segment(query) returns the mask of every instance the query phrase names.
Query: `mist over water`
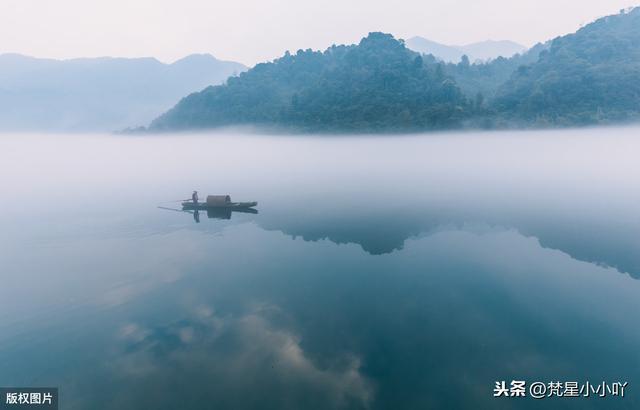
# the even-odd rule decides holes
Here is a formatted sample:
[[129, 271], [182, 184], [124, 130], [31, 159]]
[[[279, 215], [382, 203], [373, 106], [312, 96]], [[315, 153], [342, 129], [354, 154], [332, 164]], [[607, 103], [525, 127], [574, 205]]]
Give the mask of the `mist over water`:
[[[4, 233], [0, 239], [0, 386], [59, 386], [63, 409], [194, 408], [443, 408], [540, 408], [538, 401], [528, 399], [500, 400], [492, 397], [495, 380], [629, 382], [630, 393], [640, 381], [640, 324], [636, 314], [640, 305], [640, 202], [637, 127], [531, 132], [453, 133], [406, 136], [273, 136], [230, 131], [209, 134], [144, 136], [0, 134], [0, 225]], [[258, 201], [258, 214], [200, 214], [198, 223], [193, 214], [172, 210], [195, 189], [205, 194], [230, 194], [234, 201]], [[631, 394], [623, 399], [548, 399], [544, 406], [573, 408], [637, 408], [639, 395]]]

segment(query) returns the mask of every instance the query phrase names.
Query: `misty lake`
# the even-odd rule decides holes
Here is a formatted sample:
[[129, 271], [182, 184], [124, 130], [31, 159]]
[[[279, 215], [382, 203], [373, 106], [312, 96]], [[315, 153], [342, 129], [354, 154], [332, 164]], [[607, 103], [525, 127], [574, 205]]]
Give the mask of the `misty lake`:
[[[498, 409], [543, 408], [608, 409], [640, 407], [640, 144], [638, 127], [552, 131], [432, 134], [411, 136], [277, 136], [223, 132], [199, 135], [124, 136], [0, 134], [0, 386], [58, 386], [62, 409]], [[624, 397], [493, 398], [495, 381], [629, 382]], [[173, 209], [196, 188], [200, 194], [230, 194], [235, 201], [258, 201], [258, 213], [194, 214]]]

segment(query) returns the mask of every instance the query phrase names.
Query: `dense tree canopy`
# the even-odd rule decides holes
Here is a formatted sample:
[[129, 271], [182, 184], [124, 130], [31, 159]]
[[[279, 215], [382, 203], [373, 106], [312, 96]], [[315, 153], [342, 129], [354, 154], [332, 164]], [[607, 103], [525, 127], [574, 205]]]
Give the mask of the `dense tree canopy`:
[[507, 83], [499, 91], [495, 103], [496, 110], [514, 118], [519, 118], [530, 122], [569, 125], [591, 124], [638, 118], [640, 111], [640, 7], [628, 12], [600, 19], [573, 34], [558, 38], [553, 41], [548, 51], [543, 51], [536, 63], [518, 68]]
[[326, 130], [359, 131], [438, 128], [457, 126], [470, 113], [467, 100], [451, 78], [447, 77], [439, 64], [425, 64], [423, 57], [407, 48], [389, 34], [372, 33], [355, 46], [333, 46], [323, 52], [299, 51], [294, 55], [288, 54], [272, 62], [258, 65], [247, 72], [229, 79], [226, 85], [208, 88], [185, 98], [175, 107], [152, 123], [151, 128], [156, 130], [199, 128], [243, 124], [290, 126], [319, 131]]
[[383, 33], [371, 33], [357, 45], [331, 47], [325, 51], [299, 50], [294, 56], [288, 53], [272, 62], [261, 64], [220, 86], [211, 87], [188, 96], [150, 125], [151, 130], [181, 130], [233, 125], [259, 125], [293, 127], [309, 131], [408, 131], [482, 125], [486, 127], [498, 124], [553, 125], [582, 125], [640, 118], [640, 8], [600, 19], [574, 33], [537, 46], [522, 55], [474, 64], [464, 57], [459, 64], [446, 64], [429, 55], [421, 55], [406, 48], [403, 42]]

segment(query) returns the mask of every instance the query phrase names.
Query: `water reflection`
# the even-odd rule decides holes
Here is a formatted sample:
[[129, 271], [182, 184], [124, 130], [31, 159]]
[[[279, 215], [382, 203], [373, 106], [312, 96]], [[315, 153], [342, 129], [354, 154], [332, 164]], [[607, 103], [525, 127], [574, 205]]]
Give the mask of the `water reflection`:
[[[510, 229], [443, 228], [428, 235], [408, 239], [400, 251], [372, 256], [354, 244], [337, 245], [329, 240], [293, 240], [280, 232], [266, 231], [251, 222], [227, 226], [218, 236], [197, 230], [181, 230], [135, 240], [136, 253], [115, 252], [132, 273], [142, 268], [151, 275], [129, 279], [116, 304], [108, 297], [100, 304], [81, 304], [82, 312], [57, 316], [49, 323], [55, 331], [35, 329], [20, 339], [19, 349], [6, 342], [0, 357], [5, 367], [17, 370], [0, 374], [0, 381], [36, 375], [36, 381], [57, 380], [73, 408], [116, 409], [199, 409], [203, 403], [216, 403], [217, 408], [315, 409], [512, 408], [510, 402], [497, 402], [490, 396], [494, 379], [546, 380], [640, 380], [640, 358], [635, 351], [640, 340], [640, 321], [630, 313], [640, 309], [639, 284], [611, 269], [574, 260], [566, 254], [541, 247], [538, 241]], [[567, 408], [636, 408], [637, 395], [620, 400], [567, 402]], [[47, 339], [46, 362], [19, 353], [35, 351], [43, 338]], [[90, 253], [77, 257], [99, 265], [113, 257], [113, 251], [100, 260]], [[516, 408], [540, 408], [537, 401], [523, 400]], [[160, 244], [171, 244], [173, 252], [157, 252]], [[139, 256], [154, 250], [155, 259], [140, 260]], [[180, 275], [166, 279], [177, 266]]]
[[285, 327], [275, 325], [269, 316], [283, 315], [276, 306], [264, 306], [238, 317], [230, 315], [219, 317], [211, 306], [200, 305], [190, 315], [178, 321], [150, 328], [144, 324], [128, 323], [118, 330], [119, 344], [111, 375], [120, 386], [135, 385], [142, 379], [146, 385], [153, 386], [154, 394], [121, 396], [118, 408], [198, 408], [197, 402], [191, 403], [175, 393], [175, 375], [181, 378], [186, 376], [190, 384], [188, 391], [197, 391], [201, 403], [215, 403], [215, 408], [242, 409], [266, 408], [271, 409], [308, 408], [312, 409], [367, 408], [372, 398], [372, 386], [360, 372], [361, 362], [357, 357], [350, 355], [335, 358], [330, 366], [319, 366], [311, 360], [301, 346], [301, 337]]
[[245, 209], [241, 208], [237, 209], [223, 208], [218, 209], [216, 208], [209, 208], [206, 210], [206, 214], [209, 219], [224, 219], [228, 220], [232, 218], [232, 213], [254, 214], [258, 214], [258, 210], [251, 208], [247, 208]]
[[[481, 231], [495, 229], [513, 229], [526, 236], [535, 238], [544, 247], [561, 251], [575, 259], [613, 268], [640, 280], [640, 234], [640, 223], [615, 224], [607, 221], [608, 215], [597, 215], [589, 214], [587, 219], [573, 215], [555, 215], [527, 209], [503, 211], [499, 209], [485, 210], [452, 207], [445, 209], [421, 202], [419, 198], [412, 198], [410, 207], [404, 208], [395, 206], [391, 209], [373, 206], [363, 208], [347, 204], [341, 209], [323, 209], [311, 204], [304, 207], [290, 207], [285, 204], [278, 204], [267, 209], [256, 222], [264, 229], [280, 231], [294, 238], [300, 237], [306, 241], [329, 240], [337, 244], [358, 244], [366, 252], [372, 255], [381, 255], [401, 250], [408, 239], [428, 235], [451, 228]], [[208, 209], [207, 218], [230, 220], [233, 212], [252, 214], [258, 214], [258, 210], [250, 209]], [[199, 212], [178, 210], [192, 213], [195, 222], [200, 222]]]
[[[562, 133], [548, 138], [453, 138], [335, 140], [177, 137], [125, 139], [40, 139], [23, 147], [25, 139], [0, 141], [4, 175], [22, 169], [4, 192], [0, 246], [0, 385], [59, 385], [65, 409], [154, 409], [247, 408], [275, 409], [556, 408], [597, 409], [640, 408], [633, 386], [640, 384], [640, 318], [640, 283], [622, 272], [640, 279], [640, 225], [634, 176], [638, 174], [637, 138], [619, 138], [620, 150], [613, 152], [608, 137], [576, 141]], [[586, 399], [558, 401], [496, 400], [491, 396], [495, 380], [628, 381], [631, 387], [625, 399]], [[201, 212], [190, 214], [153, 209], [154, 205], [180, 194], [189, 185], [261, 199], [260, 213]], [[48, 202], [16, 203], [14, 196], [26, 197], [25, 187], [45, 197]], [[201, 170], [183, 166], [185, 162], [202, 164]], [[609, 157], [606, 168], [601, 166], [604, 151]]]
[[[258, 214], [258, 210], [251, 208], [239, 208], [235, 209], [231, 208], [208, 208], [205, 212], [208, 219], [215, 219], [230, 220], [232, 217], [232, 213], [254, 214]], [[191, 214], [195, 223], [200, 223], [200, 217], [201, 211], [197, 209], [193, 210], [188, 210], [173, 208], [159, 206], [158, 208], [164, 210], [180, 212], [184, 213]]]
[[640, 245], [640, 224], [618, 225], [599, 220], [594, 214], [587, 219], [565, 217], [559, 218], [526, 209], [504, 212], [492, 210], [484, 213], [468, 209], [441, 209], [422, 205], [418, 211], [413, 207], [402, 210], [395, 209], [390, 212], [375, 208], [329, 213], [323, 213], [308, 208], [303, 216], [290, 209], [285, 212], [274, 211], [265, 215], [258, 221], [264, 229], [281, 231], [295, 238], [300, 237], [308, 241], [327, 239], [337, 244], [355, 243], [361, 246], [364, 251], [372, 255], [380, 255], [402, 250], [407, 239], [429, 235], [451, 228], [481, 231], [495, 229], [513, 229], [524, 235], [538, 240], [541, 246], [562, 251], [575, 259], [615, 268], [640, 280], [640, 254], [637, 250]]

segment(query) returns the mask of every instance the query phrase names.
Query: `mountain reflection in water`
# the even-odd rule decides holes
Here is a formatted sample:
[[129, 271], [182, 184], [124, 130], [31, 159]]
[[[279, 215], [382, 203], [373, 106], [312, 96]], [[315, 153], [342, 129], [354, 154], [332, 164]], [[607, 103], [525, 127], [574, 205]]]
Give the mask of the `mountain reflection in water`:
[[[478, 230], [513, 229], [525, 236], [537, 239], [543, 247], [559, 250], [575, 259], [615, 268], [635, 278], [640, 278], [640, 253], [636, 252], [638, 241], [634, 236], [640, 226], [613, 226], [597, 220], [579, 220], [564, 218], [554, 222], [552, 215], [529, 214], [521, 215], [483, 215], [422, 207], [417, 211], [413, 209], [355, 209], [347, 206], [344, 212], [337, 210], [323, 214], [320, 209], [290, 209], [283, 205], [257, 220], [263, 229], [280, 231], [295, 238], [300, 237], [307, 241], [329, 240], [337, 244], [355, 243], [361, 246], [364, 251], [372, 255], [380, 255], [402, 249], [407, 239], [431, 234], [451, 228]], [[231, 209], [207, 210], [208, 219], [231, 219]]]

